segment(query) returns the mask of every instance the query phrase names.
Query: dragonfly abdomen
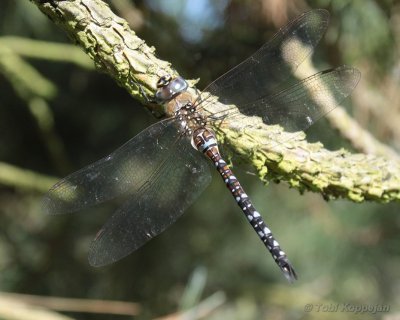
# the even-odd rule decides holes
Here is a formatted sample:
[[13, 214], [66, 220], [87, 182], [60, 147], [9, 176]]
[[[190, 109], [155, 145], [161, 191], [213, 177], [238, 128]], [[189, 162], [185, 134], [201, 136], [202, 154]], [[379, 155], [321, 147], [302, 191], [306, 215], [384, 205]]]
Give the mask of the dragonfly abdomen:
[[263, 219], [259, 212], [258, 212], [245, 192], [242, 186], [220, 154], [215, 136], [212, 132], [204, 128], [202, 128], [195, 131], [193, 141], [198, 150], [204, 153], [214, 164], [237, 203], [245, 215], [247, 219], [262, 241], [269, 251], [275, 261], [283, 272], [286, 278], [290, 281], [296, 280], [297, 276], [285, 253], [282, 249]]

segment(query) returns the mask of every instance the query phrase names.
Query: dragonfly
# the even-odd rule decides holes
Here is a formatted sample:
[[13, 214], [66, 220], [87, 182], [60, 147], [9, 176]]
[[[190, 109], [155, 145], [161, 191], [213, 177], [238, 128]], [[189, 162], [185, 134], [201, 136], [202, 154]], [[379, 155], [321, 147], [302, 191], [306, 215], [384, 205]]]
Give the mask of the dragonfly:
[[[189, 85], [184, 78], [164, 75], [159, 78], [154, 100], [164, 107], [166, 117], [145, 129], [109, 155], [62, 179], [51, 188], [43, 198], [43, 207], [46, 212], [54, 215], [75, 212], [118, 197], [126, 197], [122, 204], [98, 232], [89, 248], [88, 261], [93, 266], [104, 266], [115, 262], [125, 257], [159, 234], [176, 221], [199, 196], [211, 182], [210, 166], [214, 166], [221, 176], [247, 220], [263, 243], [286, 278], [290, 281], [297, 280], [297, 275], [290, 261], [261, 215], [257, 210], [219, 151], [219, 144], [211, 126], [219, 121], [227, 121], [239, 113], [261, 117], [265, 124], [278, 124], [289, 131], [305, 130], [331, 110], [351, 93], [360, 79], [360, 72], [355, 68], [344, 66], [320, 72], [302, 80], [290, 80], [297, 67], [312, 54], [327, 28], [330, 14], [324, 9], [315, 9], [300, 15], [282, 28], [254, 54], [207, 86], [201, 95], [194, 96], [188, 92]], [[206, 107], [217, 102], [214, 97], [225, 107], [213, 113]]]

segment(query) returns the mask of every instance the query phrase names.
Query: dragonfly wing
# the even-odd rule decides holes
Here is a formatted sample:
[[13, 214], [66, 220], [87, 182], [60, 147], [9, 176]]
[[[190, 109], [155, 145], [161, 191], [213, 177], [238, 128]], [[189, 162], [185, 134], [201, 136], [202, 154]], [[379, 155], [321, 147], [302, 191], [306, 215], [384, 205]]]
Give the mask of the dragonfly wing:
[[[220, 102], [228, 105], [235, 104], [239, 107], [249, 101], [253, 101], [263, 96], [272, 94], [277, 85], [284, 82], [289, 79], [297, 68], [307, 57], [311, 55], [327, 28], [329, 21], [329, 15], [328, 11], [321, 9], [316, 9], [303, 14], [278, 31], [273, 38], [247, 59], [220, 77], [204, 89], [212, 95], [218, 96]], [[201, 105], [208, 104], [207, 98], [202, 97]]]
[[270, 97], [262, 99], [247, 107], [253, 108], [254, 114], [261, 116], [266, 124], [279, 124], [287, 130], [293, 132], [307, 129], [314, 123], [331, 111], [346, 98], [350, 95], [360, 80], [361, 74], [357, 69], [351, 67], [343, 66], [338, 68], [321, 72], [309, 77], [294, 85]]
[[[342, 101], [349, 96], [358, 83], [361, 75], [358, 69], [346, 66], [343, 66], [335, 69], [320, 72], [289, 86], [274, 94], [260, 99], [242, 106], [241, 111], [245, 114], [260, 116], [267, 125], [280, 124], [285, 130], [293, 132], [307, 129], [310, 126], [332, 110]], [[220, 112], [222, 113], [227, 112], [227, 110]], [[231, 113], [228, 117], [235, 114]]]
[[114, 214], [98, 233], [92, 244], [89, 254], [89, 263], [94, 266], [103, 266], [114, 262], [126, 256], [163, 231], [176, 221], [204, 190], [211, 180], [209, 165], [205, 157], [191, 146], [186, 139], [178, 139], [167, 156], [147, 182], [138, 192], [134, 193], [130, 199]]
[[43, 199], [43, 208], [47, 213], [54, 214], [59, 214], [73, 212], [105, 201], [116, 197], [127, 192], [135, 192], [143, 185], [154, 170], [170, 151], [170, 147], [179, 135], [174, 119], [167, 119], [151, 126], [144, 130], [108, 156], [101, 159], [96, 162], [85, 167], [61, 180], [50, 189]]

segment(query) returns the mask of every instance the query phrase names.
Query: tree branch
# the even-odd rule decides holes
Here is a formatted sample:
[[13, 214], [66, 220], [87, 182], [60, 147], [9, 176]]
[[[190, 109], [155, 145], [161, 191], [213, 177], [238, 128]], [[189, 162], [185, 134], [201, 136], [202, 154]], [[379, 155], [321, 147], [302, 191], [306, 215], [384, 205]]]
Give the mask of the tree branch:
[[31, 190], [33, 191], [37, 191], [41, 193], [48, 191], [49, 188], [57, 182], [57, 178], [45, 175], [39, 174], [33, 171], [22, 169], [12, 165], [6, 163], [0, 162], [0, 183], [11, 187]]
[[[158, 59], [154, 54], [155, 49], [146, 45], [144, 41], [136, 36], [135, 32], [130, 29], [127, 22], [113, 13], [107, 4], [100, 0], [49, 1], [39, 0], [29, 0], [36, 4], [40, 10], [65, 31], [71, 39], [81, 47], [94, 61], [96, 67], [101, 71], [110, 75], [135, 98], [146, 104], [147, 102], [139, 87], [149, 96], [154, 95], [155, 85], [160, 76], [166, 74], [177, 75], [176, 71], [172, 69], [170, 63]], [[147, 105], [149, 109], [161, 112], [161, 106]]]
[[[132, 302], [86, 299], [82, 299], [58, 297], [52, 297], [24, 294], [1, 292], [0, 293], [0, 305], [6, 302], [18, 303], [29, 311], [39, 307], [44, 309], [46, 313], [58, 315], [51, 310], [74, 312], [91, 313], [135, 316], [140, 313], [140, 304]], [[66, 319], [61, 315], [59, 315], [59, 319]], [[13, 309], [4, 308], [9, 312]], [[55, 320], [58, 318], [54, 317]]]
[[[354, 149], [367, 154], [372, 154], [382, 156], [389, 159], [400, 161], [400, 155], [396, 153], [393, 149], [377, 140], [371, 133], [363, 129], [358, 122], [347, 113], [345, 108], [338, 106], [334, 111], [327, 114], [326, 116], [332, 127], [339, 131], [341, 136], [349, 142], [350, 142]], [[318, 72], [311, 63], [303, 63], [300, 72], [296, 72], [296, 76], [301, 80], [311, 74], [314, 74]], [[355, 97], [361, 88], [359, 83], [358, 90], [351, 95]]]
[[[332, 152], [327, 150], [320, 144], [310, 144], [306, 142], [304, 134], [284, 132], [279, 126], [266, 126], [259, 118], [241, 116], [214, 128], [220, 141], [224, 143], [228, 152], [238, 154], [243, 161], [252, 164], [256, 169], [260, 178], [266, 182], [267, 173], [275, 179], [288, 181], [291, 186], [297, 188], [301, 191], [310, 190], [321, 193], [328, 199], [342, 197], [358, 202], [365, 200], [374, 200], [380, 202], [386, 202], [400, 199], [400, 162], [377, 156], [358, 154], [351, 154], [343, 150]], [[159, 77], [166, 74], [177, 75], [176, 71], [172, 69], [170, 64], [155, 57], [153, 48], [148, 47], [129, 27], [126, 21], [115, 15], [105, 3], [99, 0], [82, 0], [58, 1], [30, 0], [38, 6], [41, 11], [67, 32], [70, 37], [86, 51], [100, 70], [109, 74], [135, 98], [145, 103], [146, 101], [139, 88], [139, 84], [148, 96], [153, 96], [155, 89], [155, 85]], [[216, 109], [221, 108], [221, 104], [217, 102], [209, 108]], [[153, 105], [148, 108], [159, 108]]]

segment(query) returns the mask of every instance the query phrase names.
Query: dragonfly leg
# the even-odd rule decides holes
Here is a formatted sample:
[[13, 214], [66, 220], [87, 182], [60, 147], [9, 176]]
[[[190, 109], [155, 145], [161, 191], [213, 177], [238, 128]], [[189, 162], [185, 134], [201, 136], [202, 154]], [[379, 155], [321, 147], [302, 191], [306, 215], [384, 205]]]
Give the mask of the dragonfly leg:
[[[144, 99], [145, 101], [143, 102], [147, 105], [159, 105], [154, 95], [149, 96], [146, 92], [141, 84], [131, 78], [129, 80], [131, 84], [137, 87], [141, 95]], [[161, 119], [165, 117], [165, 113], [156, 109], [152, 108], [151, 107], [150, 113], [157, 119]]]

